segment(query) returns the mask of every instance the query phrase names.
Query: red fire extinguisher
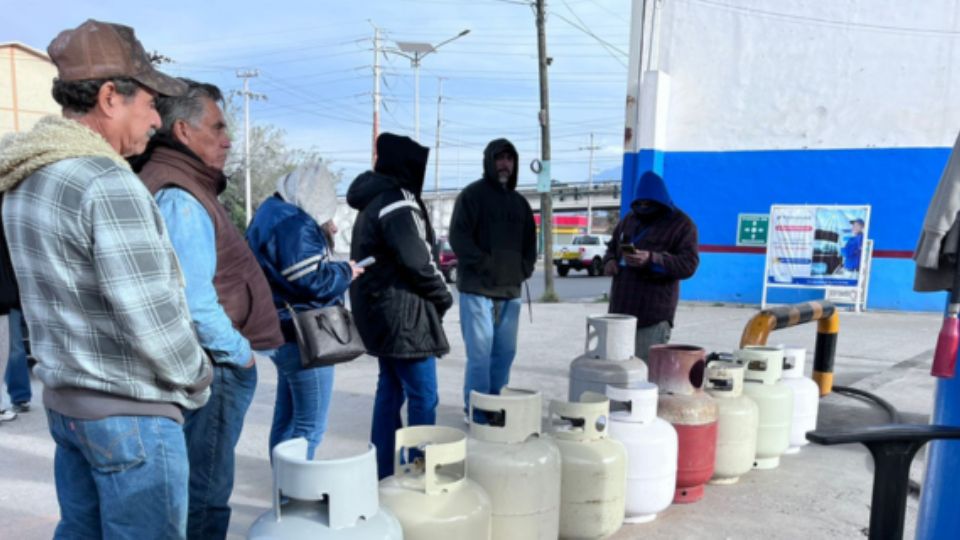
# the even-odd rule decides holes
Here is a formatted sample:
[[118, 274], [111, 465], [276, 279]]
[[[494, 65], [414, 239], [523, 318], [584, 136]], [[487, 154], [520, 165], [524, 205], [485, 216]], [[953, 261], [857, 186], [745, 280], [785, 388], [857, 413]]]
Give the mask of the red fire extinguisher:
[[938, 338], [931, 370], [931, 375], [943, 378], [954, 378], [957, 356], [960, 343], [960, 298], [960, 235], [958, 235], [958, 242], [956, 254], [955, 271], [947, 309]]

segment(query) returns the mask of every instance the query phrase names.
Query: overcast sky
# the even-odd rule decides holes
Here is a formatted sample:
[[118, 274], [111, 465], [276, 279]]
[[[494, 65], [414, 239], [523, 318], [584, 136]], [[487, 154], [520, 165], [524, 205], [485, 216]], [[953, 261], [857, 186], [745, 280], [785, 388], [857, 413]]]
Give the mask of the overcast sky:
[[[273, 0], [264, 2], [208, 0], [152, 2], [101, 0], [21, 1], [0, 0], [0, 41], [19, 41], [42, 50], [58, 32], [92, 18], [131, 25], [148, 51], [155, 50], [175, 60], [164, 69], [173, 74], [216, 83], [227, 92], [240, 89], [237, 69], [259, 69], [260, 77], [251, 80], [251, 90], [266, 95], [268, 100], [251, 104], [251, 120], [283, 127], [292, 146], [315, 148], [350, 180], [369, 166], [372, 127], [373, 25], [383, 29], [383, 47], [396, 47], [396, 41], [439, 43], [469, 28], [471, 33], [446, 45], [421, 60], [421, 143], [432, 147], [426, 187], [433, 189], [439, 76], [444, 78], [440, 156], [440, 186], [454, 189], [480, 176], [483, 146], [496, 137], [508, 137], [520, 151], [520, 183], [535, 183], [527, 164], [539, 154], [537, 44], [534, 12], [523, 0], [370, 0], [340, 1]], [[550, 71], [553, 162], [553, 178], [563, 181], [587, 180], [589, 135], [595, 133], [594, 172], [617, 168], [621, 162], [630, 14], [630, 0], [557, 0], [548, 2], [548, 55], [554, 59]], [[408, 60], [388, 53], [381, 56], [383, 107], [380, 130], [414, 136], [414, 72]]]

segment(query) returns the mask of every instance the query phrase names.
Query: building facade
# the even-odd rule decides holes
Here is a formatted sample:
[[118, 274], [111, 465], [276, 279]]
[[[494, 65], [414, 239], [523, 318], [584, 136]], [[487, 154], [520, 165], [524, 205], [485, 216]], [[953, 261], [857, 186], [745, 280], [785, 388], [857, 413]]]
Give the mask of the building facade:
[[[869, 236], [874, 242], [868, 308], [941, 311], [944, 295], [912, 293], [913, 265], [911, 258], [929, 202], [960, 127], [960, 74], [954, 63], [960, 52], [960, 4], [947, 0], [906, 3], [889, 0], [848, 0], [844, 2], [783, 2], [779, 0], [635, 0], [627, 101], [622, 211], [627, 210], [635, 182], [646, 169], [661, 172], [675, 201], [699, 226], [702, 261], [696, 276], [682, 284], [683, 299], [759, 303], [764, 279], [765, 250], [735, 246], [739, 213], [768, 213], [773, 204], [864, 204], [872, 206]], [[822, 291], [776, 290], [768, 298], [775, 303], [822, 297]]]
[[51, 82], [56, 76], [56, 68], [45, 53], [20, 43], [0, 43], [0, 135], [12, 132], [28, 131], [43, 115], [60, 115], [60, 108], [51, 96]]

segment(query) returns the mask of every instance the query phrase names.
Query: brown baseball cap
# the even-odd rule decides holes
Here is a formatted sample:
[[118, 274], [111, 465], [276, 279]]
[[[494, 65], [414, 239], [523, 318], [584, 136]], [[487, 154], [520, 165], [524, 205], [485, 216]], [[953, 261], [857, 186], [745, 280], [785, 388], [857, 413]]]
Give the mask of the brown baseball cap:
[[59, 79], [63, 81], [77, 81], [113, 78], [130, 78], [161, 95], [170, 96], [180, 96], [187, 92], [187, 86], [184, 82], [157, 71], [153, 66], [131, 27], [89, 19], [77, 28], [63, 31], [51, 42], [47, 49], [48, 54], [58, 69]]

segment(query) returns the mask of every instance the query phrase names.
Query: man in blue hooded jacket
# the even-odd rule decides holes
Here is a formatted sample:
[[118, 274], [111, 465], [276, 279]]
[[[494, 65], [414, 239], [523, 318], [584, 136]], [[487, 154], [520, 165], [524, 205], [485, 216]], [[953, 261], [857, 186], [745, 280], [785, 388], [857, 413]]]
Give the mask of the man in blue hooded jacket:
[[633, 315], [637, 318], [636, 357], [647, 359], [650, 346], [669, 342], [679, 296], [679, 281], [691, 277], [699, 264], [697, 228], [690, 218], [673, 204], [662, 178], [654, 172], [646, 172], [638, 182], [630, 211], [615, 228], [604, 257], [606, 274], [613, 276], [611, 288], [609, 312]]

